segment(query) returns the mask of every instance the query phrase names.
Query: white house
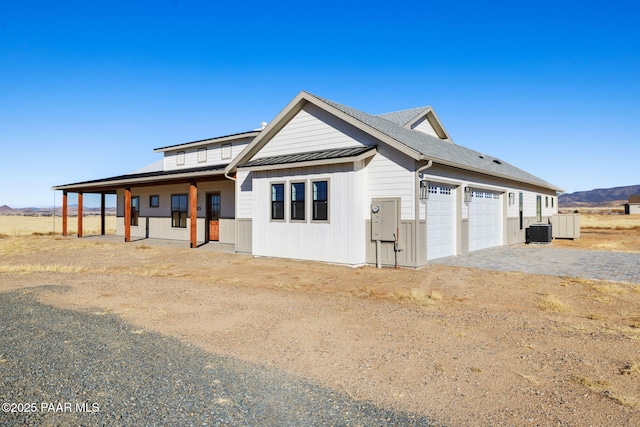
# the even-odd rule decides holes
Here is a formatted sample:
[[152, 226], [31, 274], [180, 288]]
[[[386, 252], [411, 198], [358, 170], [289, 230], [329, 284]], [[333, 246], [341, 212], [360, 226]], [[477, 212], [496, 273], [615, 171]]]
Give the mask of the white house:
[[625, 204], [625, 214], [640, 214], [640, 195], [631, 195], [629, 198], [628, 203]]
[[166, 238], [190, 241], [192, 247], [210, 241], [233, 244], [236, 251], [255, 255], [312, 260], [350, 265], [376, 264], [418, 267], [433, 259], [464, 254], [481, 249], [525, 242], [525, 228], [534, 223], [546, 223], [557, 210], [557, 194], [561, 189], [501, 160], [455, 144], [431, 106], [378, 115], [371, 115], [302, 91], [263, 129], [155, 149], [164, 155], [164, 160], [134, 174], [53, 187], [64, 192], [63, 206], [68, 192], [117, 194], [118, 220], [117, 233], [129, 241], [134, 237]]

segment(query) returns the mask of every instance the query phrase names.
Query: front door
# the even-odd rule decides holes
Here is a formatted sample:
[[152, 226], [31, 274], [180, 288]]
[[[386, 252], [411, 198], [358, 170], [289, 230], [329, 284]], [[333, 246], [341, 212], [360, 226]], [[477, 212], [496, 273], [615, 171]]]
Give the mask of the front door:
[[207, 196], [207, 207], [208, 227], [209, 241], [219, 241], [219, 222], [220, 216], [221, 200], [220, 193], [208, 193]]

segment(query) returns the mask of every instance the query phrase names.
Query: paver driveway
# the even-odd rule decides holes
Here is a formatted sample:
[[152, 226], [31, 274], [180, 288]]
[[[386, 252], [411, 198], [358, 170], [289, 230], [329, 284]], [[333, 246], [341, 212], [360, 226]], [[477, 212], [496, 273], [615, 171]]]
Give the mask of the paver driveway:
[[640, 254], [636, 253], [578, 250], [558, 248], [540, 245], [519, 245], [492, 248], [473, 252], [467, 255], [434, 260], [430, 263], [504, 271], [521, 271], [527, 273], [574, 277], [635, 283], [640, 283]]

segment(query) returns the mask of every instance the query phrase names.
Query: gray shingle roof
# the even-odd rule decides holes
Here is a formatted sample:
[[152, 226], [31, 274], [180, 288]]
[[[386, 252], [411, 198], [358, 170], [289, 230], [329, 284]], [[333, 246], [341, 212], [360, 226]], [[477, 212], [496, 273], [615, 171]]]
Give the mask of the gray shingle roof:
[[429, 107], [419, 107], [416, 108], [387, 113], [381, 114], [376, 115], [376, 116], [393, 122], [401, 126], [405, 125], [412, 120], [425, 111]]
[[[561, 189], [550, 183], [495, 157], [485, 155], [477, 151], [469, 149], [421, 132], [407, 129], [395, 122], [379, 116], [374, 116], [341, 104], [310, 94], [310, 95], [378, 131], [434, 161], [479, 171], [492, 175], [507, 177], [517, 181], [529, 183], [554, 190], [561, 191]], [[396, 120], [401, 114], [391, 113]]]
[[348, 158], [355, 157], [365, 153], [376, 148], [375, 146], [358, 146], [358, 147], [338, 149], [321, 150], [317, 151], [286, 155], [282, 155], [263, 158], [253, 160], [237, 166], [240, 167], [238, 168], [276, 165], [312, 161], [333, 159]]

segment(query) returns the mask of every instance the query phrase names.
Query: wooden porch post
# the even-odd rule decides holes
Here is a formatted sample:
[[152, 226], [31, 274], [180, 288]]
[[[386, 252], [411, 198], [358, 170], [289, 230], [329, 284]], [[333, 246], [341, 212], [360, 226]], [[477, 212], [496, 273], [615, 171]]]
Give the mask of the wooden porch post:
[[83, 237], [83, 193], [78, 193], [77, 200], [78, 223], [78, 228], [77, 235], [79, 238]]
[[190, 248], [197, 248], [197, 184], [193, 179], [190, 184], [189, 202], [190, 216]]
[[67, 225], [68, 207], [68, 203], [67, 199], [68, 195], [66, 190], [63, 191], [62, 202], [62, 236], [67, 236]]
[[101, 193], [101, 235], [105, 235], [105, 193]]
[[130, 242], [131, 240], [130, 229], [131, 231], [131, 191], [129, 187], [125, 187], [124, 208], [124, 226], [125, 242]]

